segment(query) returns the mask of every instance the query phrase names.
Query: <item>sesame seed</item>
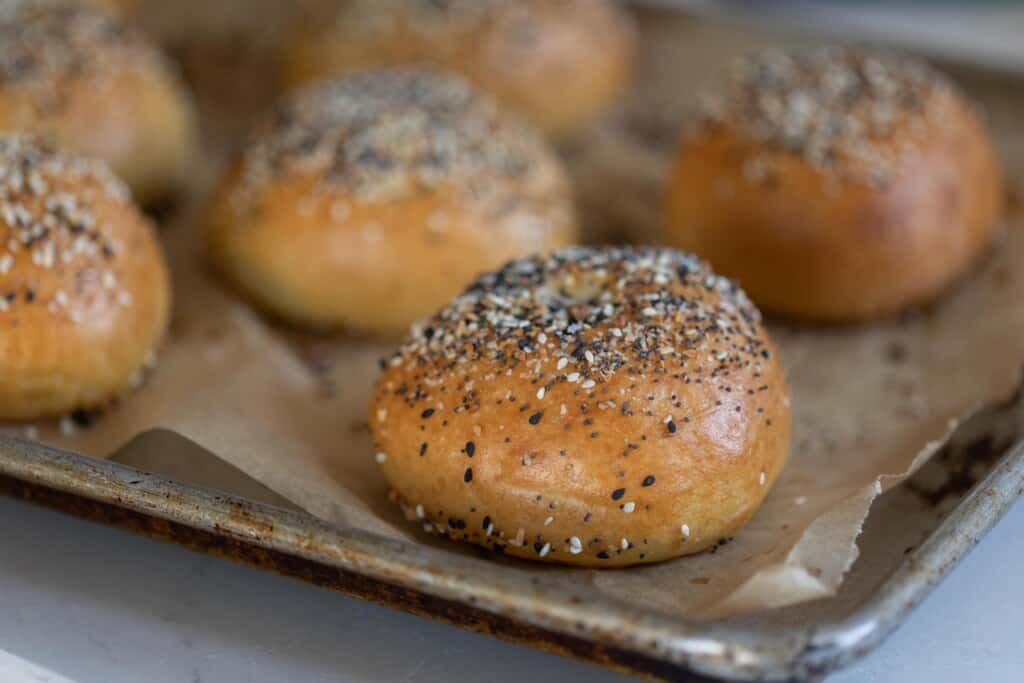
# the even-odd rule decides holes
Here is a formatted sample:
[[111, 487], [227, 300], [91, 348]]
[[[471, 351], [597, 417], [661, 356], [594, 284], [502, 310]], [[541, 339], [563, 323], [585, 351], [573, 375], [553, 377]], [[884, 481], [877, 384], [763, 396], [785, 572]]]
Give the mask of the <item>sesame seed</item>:
[[546, 392], [545, 387], [540, 387], [538, 390], [536, 395], [538, 400], [542, 400], [544, 397]]
[[550, 524], [554, 522], [554, 518], [553, 516], [549, 516], [544, 520], [544, 525], [545, 527], [550, 526]]
[[629, 542], [626, 538], [622, 538], [620, 544], [622, 550], [628, 550], [630, 546]]
[[466, 468], [464, 475], [464, 483], [468, 483], [472, 482], [473, 478], [473, 473], [472, 468]]
[[[711, 126], [727, 123], [752, 136], [763, 147], [801, 156], [826, 175], [826, 180], [838, 178], [884, 186], [907, 150], [893, 143], [897, 117], [919, 138], [931, 120], [927, 102], [936, 94], [953, 90], [948, 82], [917, 60], [868, 54], [856, 49], [827, 46], [814, 49], [781, 50], [772, 49], [736, 61], [720, 88], [705, 95], [704, 118]], [[753, 184], [767, 183], [774, 173], [768, 158], [748, 158], [743, 165], [744, 179]], [[910, 140], [911, 149], [919, 142]]]
[[644, 487], [649, 487], [654, 485], [656, 481], [655, 475], [649, 475], [644, 478], [642, 485]]
[[563, 357], [558, 360], [557, 366], [557, 370], [561, 371], [567, 366], [569, 362], [568, 358]]
[[742, 168], [743, 174], [745, 179], [752, 184], [759, 184], [766, 178], [767, 174], [765, 163], [759, 159], [747, 159], [744, 163]]
[[544, 557], [548, 555], [551, 549], [550, 543], [545, 543], [538, 552], [540, 557]]
[[378, 464], [382, 464], [386, 462], [387, 458], [387, 454], [383, 452], [379, 452], [375, 454], [375, 459]]
[[538, 411], [531, 415], [529, 419], [529, 423], [534, 426], [540, 423], [543, 415], [542, 411]]
[[593, 380], [589, 379], [582, 383], [581, 387], [584, 389], [588, 389], [593, 388], [596, 384], [597, 383]]
[[351, 213], [351, 208], [347, 203], [340, 201], [336, 201], [332, 203], [330, 210], [330, 215], [331, 221], [337, 223], [342, 222], [348, 218]]
[[472, 458], [475, 453], [475, 443], [472, 441], [468, 441], [465, 446], [465, 451], [468, 457]]
[[425, 512], [424, 508], [422, 504], [418, 504], [415, 508], [415, 514], [418, 519], [425, 519]]
[[766, 481], [766, 475], [764, 471], [763, 470], [760, 474], [759, 479], [759, 485], [763, 487]]
[[625, 488], [619, 488], [612, 492], [611, 496], [612, 500], [620, 500], [624, 496], [625, 492]]
[[[323, 83], [283, 100], [244, 155], [236, 201], [243, 209], [255, 203], [264, 187], [296, 169], [323, 176], [324, 184], [362, 202], [388, 200], [418, 192], [455, 188], [461, 202], [500, 220], [517, 219], [533, 233], [527, 237], [541, 240], [550, 226], [565, 220], [561, 216], [572, 213], [569, 200], [560, 198], [554, 189], [561, 190], [561, 173], [550, 173], [553, 156], [539, 135], [503, 114], [490, 97], [480, 93], [460, 77], [413, 67], [376, 69]], [[452, 220], [439, 212], [427, 217], [427, 229], [434, 235], [447, 231]], [[332, 220], [350, 220], [348, 205], [330, 210]], [[365, 237], [375, 240], [381, 238], [379, 225]]]
[[636, 506], [635, 502], [631, 501], [626, 503], [622, 507], [623, 511], [628, 514], [634, 512]]
[[684, 524], [680, 527], [682, 539], [685, 543], [690, 537], [690, 527], [686, 524]]
[[571, 554], [576, 555], [582, 553], [583, 549], [581, 540], [578, 537], [574, 536], [569, 539], [570, 549]]

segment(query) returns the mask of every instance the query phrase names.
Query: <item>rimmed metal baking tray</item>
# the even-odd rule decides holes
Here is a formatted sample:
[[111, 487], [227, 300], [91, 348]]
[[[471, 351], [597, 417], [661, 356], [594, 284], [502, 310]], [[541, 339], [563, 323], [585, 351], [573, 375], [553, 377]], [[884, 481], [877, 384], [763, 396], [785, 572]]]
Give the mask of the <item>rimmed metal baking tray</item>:
[[[875, 648], [895, 629], [1024, 492], [1024, 443], [1003, 450], [987, 436], [936, 460], [933, 467], [956, 473], [937, 488], [914, 482], [885, 495], [879, 507], [899, 507], [901, 519], [915, 518], [915, 523], [894, 531], [884, 510], [875, 510], [861, 543], [862, 556], [838, 597], [750, 617], [701, 623], [632, 606], [612, 599], [549, 590], [538, 578], [529, 579], [435, 549], [387, 539], [356, 529], [330, 524], [307, 514], [228, 494], [113, 462], [98, 460], [10, 437], [0, 437], [0, 493], [287, 575], [348, 594], [491, 635], [636, 674], [667, 680], [816, 680]], [[948, 489], [950, 481], [964, 486], [962, 474], [979, 469], [963, 463], [974, 464], [996, 458], [990, 470], [965, 493]], [[195, 446], [180, 438], [183, 460], [194, 456]]]

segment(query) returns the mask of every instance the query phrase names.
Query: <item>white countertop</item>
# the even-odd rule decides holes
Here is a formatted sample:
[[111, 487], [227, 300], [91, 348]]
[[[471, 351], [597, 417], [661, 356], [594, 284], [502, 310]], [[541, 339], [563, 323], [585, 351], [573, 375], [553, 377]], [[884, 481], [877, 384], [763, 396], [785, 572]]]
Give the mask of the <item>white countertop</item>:
[[[628, 680], [591, 667], [373, 605], [290, 580], [0, 497], [0, 681], [96, 682], [290, 682], [337, 681], [363, 683], [585, 680], [594, 683]], [[1020, 680], [1024, 657], [1020, 634], [1024, 632], [1024, 586], [1019, 579], [1024, 560], [1024, 506], [1017, 506], [884, 647], [853, 668], [830, 679], [834, 683], [904, 681], [951, 682]]]
[[644, 0], [683, 8], [699, 13], [732, 17], [785, 29], [805, 31], [813, 34], [882, 43], [931, 56], [973, 63], [987, 67], [1019, 72], [1024, 71], [1024, 9], [1019, 2], [981, 2], [966, 0], [955, 2], [871, 2], [803, 0]]

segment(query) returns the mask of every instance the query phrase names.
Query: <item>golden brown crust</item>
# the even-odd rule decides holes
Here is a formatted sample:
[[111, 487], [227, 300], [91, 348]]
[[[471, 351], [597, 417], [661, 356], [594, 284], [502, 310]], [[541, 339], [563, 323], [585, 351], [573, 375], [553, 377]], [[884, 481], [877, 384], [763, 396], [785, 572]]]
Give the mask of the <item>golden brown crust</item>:
[[279, 108], [216, 194], [210, 211], [208, 241], [211, 259], [226, 276], [260, 306], [290, 321], [317, 328], [345, 327], [386, 336], [401, 336], [412, 322], [438, 309], [478, 274], [509, 259], [570, 244], [577, 237], [568, 181], [556, 158], [536, 135], [500, 114], [489, 97], [481, 97], [461, 80], [421, 70], [379, 70], [301, 92]]
[[734, 534], [756, 510], [784, 464], [789, 444], [790, 407], [784, 375], [756, 309], [732, 283], [711, 273], [698, 259], [666, 249], [572, 249], [556, 252], [550, 259], [518, 260], [483, 278], [428, 322], [385, 364], [370, 409], [370, 423], [378, 461], [408, 517], [429, 530], [524, 558], [587, 566], [608, 567], [654, 562], [702, 550]]
[[401, 0], [358, 0], [345, 3], [332, 21], [299, 33], [291, 49], [288, 78], [293, 84], [372, 66], [428, 63], [458, 72], [497, 97], [502, 103], [524, 114], [533, 124], [550, 133], [566, 134], [588, 122], [622, 93], [628, 81], [633, 59], [634, 30], [629, 16], [606, 0], [460, 0], [444, 3]]
[[194, 112], [176, 71], [140, 31], [111, 13], [74, 0], [11, 0], [0, 7], [0, 127], [33, 133], [66, 150], [103, 159], [126, 181], [139, 201], [148, 202], [165, 197], [177, 188], [195, 154], [197, 132]]
[[166, 330], [170, 296], [167, 270], [153, 227], [130, 202], [127, 189], [99, 162], [57, 155], [28, 137], [0, 135], [0, 383], [0, 419], [25, 420], [64, 414], [77, 409], [98, 407], [127, 391]]
[[760, 307], [776, 314], [823, 321], [849, 321], [887, 315], [934, 298], [968, 270], [991, 243], [1001, 211], [1003, 194], [1001, 174], [990, 139], [973, 111], [949, 84], [920, 64], [831, 49], [799, 55], [768, 53], [741, 65], [722, 97], [712, 101], [709, 120], [686, 138], [676, 163], [668, 195], [666, 238], [672, 245], [701, 254], [727, 276], [737, 278]]

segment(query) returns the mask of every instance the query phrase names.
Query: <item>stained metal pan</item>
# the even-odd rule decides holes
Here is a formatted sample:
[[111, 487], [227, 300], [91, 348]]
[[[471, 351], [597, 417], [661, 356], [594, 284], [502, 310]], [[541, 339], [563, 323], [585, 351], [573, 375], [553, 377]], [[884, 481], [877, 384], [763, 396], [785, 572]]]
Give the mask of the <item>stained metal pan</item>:
[[[706, 623], [690, 622], [608, 599], [548, 590], [542, 583], [502, 571], [499, 566], [469, 567], [465, 558], [327, 523], [300, 512], [231, 495], [109, 461], [101, 461], [9, 437], [0, 437], [0, 492], [88, 518], [287, 575], [355, 596], [488, 634], [624, 671], [669, 680], [813, 680], [856, 659], [881, 643], [1003, 515], [1024, 489], [1024, 445], [1018, 444], [1003, 453], [985, 477], [961, 497], [939, 497], [950, 510], [917, 515], [935, 522], [925, 541], [901, 555], [895, 564], [861, 561], [858, 566], [881, 565], [852, 575], [842, 595], [805, 610], [794, 608], [765, 616]], [[934, 508], [935, 496], [918, 495], [912, 482], [889, 504]], [[870, 558], [873, 532], [882, 548], [900, 544], [882, 524], [867, 530], [861, 547]], [[181, 439], [182, 458], [195, 457], [193, 444]], [[977, 462], [981, 455], [977, 441], [963, 452]], [[957, 458], [950, 456], [935, 465], [955, 469]], [[992, 457], [995, 446], [990, 439], [980, 442]]]

